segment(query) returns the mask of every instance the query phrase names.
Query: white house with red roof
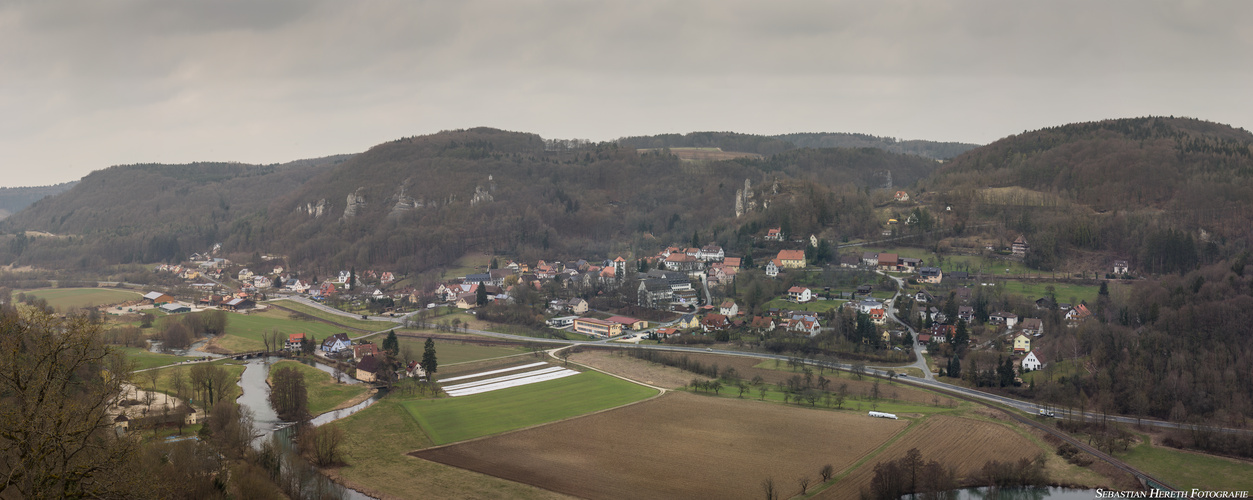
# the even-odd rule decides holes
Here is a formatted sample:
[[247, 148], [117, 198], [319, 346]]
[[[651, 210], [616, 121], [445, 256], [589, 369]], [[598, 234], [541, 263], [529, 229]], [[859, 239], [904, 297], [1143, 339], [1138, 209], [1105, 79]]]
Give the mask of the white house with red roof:
[[284, 349], [290, 351], [296, 351], [300, 350], [305, 339], [305, 333], [294, 333], [290, 334], [284, 345]]

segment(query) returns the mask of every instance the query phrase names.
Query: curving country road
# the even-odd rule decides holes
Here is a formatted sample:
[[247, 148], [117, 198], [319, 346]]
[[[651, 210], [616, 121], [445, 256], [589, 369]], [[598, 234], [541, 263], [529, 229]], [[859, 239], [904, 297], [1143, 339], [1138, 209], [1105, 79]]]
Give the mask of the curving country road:
[[[658, 345], [637, 345], [633, 347], [611, 344], [609, 339], [582, 341], [538, 338], [471, 329], [467, 329], [463, 332], [484, 336], [531, 343], [539, 342], [556, 344], [650, 349], [677, 352], [715, 354], [763, 359], [776, 359], [786, 361], [797, 357], [761, 352], [750, 352], [694, 347]], [[928, 377], [922, 378], [897, 376], [896, 381], [925, 388], [951, 392], [986, 402], [1016, 409], [1035, 416], [1039, 409], [1050, 406], [1015, 399], [961, 386], [953, 385], [935, 380], [921, 355], [921, 346], [915, 342], [915, 352], [919, 359], [909, 366], [921, 368]], [[1253, 430], [1170, 422], [1151, 419], [1102, 414], [1094, 412], [1082, 412], [1069, 408], [1057, 408], [1058, 418], [1096, 420], [1103, 419], [1120, 423], [1146, 425], [1162, 428], [1191, 430], [1202, 429], [1225, 433], [1247, 435], [1253, 434]], [[360, 320], [360, 315], [351, 314], [302, 297], [288, 297], [284, 298], [306, 304], [332, 314]], [[806, 359], [805, 363], [817, 366], [848, 371], [854, 371], [854, 364]], [[380, 316], [368, 316], [369, 320], [393, 322], [400, 324], [417, 312], [398, 317]], [[888, 379], [887, 367], [867, 367], [865, 374]], [[370, 333], [359, 338], [364, 338], [388, 332], [389, 329]], [[419, 326], [434, 327], [433, 323]], [[894, 312], [890, 316], [896, 320]], [[898, 287], [898, 293], [903, 287]]]

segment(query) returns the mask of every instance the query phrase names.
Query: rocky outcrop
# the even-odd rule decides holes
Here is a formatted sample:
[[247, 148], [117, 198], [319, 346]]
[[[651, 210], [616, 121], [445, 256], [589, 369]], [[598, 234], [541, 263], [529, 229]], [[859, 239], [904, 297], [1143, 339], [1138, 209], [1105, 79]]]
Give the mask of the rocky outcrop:
[[297, 207], [297, 212], [303, 213], [311, 216], [315, 218], [321, 217], [329, 207], [328, 201], [324, 198], [315, 203], [306, 203], [305, 205]]
[[745, 179], [743, 189], [737, 190], [736, 195], [735, 216], [740, 217], [746, 213], [756, 210], [757, 206], [757, 202], [749, 179]]
[[346, 206], [342, 218], [345, 219], [349, 219], [355, 216], [358, 212], [366, 206], [366, 200], [363, 192], [364, 188], [359, 188], [348, 195], [346, 201]]
[[402, 185], [395, 204], [394, 204], [388, 216], [397, 216], [406, 212], [414, 210], [418, 208], [422, 208], [426, 204], [420, 199], [416, 199], [407, 195], [406, 191], [409, 180]]
[[470, 201], [471, 206], [481, 203], [490, 202], [494, 201], [493, 193], [496, 187], [493, 178], [490, 174], [488, 177], [488, 186], [486, 187], [480, 185], [475, 187], [475, 191]]

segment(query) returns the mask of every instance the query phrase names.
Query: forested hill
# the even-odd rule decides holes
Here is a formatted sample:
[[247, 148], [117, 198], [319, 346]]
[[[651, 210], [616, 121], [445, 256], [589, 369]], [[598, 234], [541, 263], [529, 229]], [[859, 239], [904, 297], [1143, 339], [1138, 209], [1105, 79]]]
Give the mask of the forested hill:
[[1201, 256], [1239, 250], [1248, 243], [1248, 228], [1253, 221], [1253, 134], [1226, 125], [1185, 118], [1145, 117], [1063, 125], [1011, 136], [960, 155], [922, 183], [926, 190], [943, 194], [948, 203], [1000, 215], [1017, 231], [1044, 237], [1046, 242], [1056, 241], [1059, 252], [1074, 247], [1111, 251], [1120, 255], [1147, 259], [1146, 267], [1160, 271], [1193, 267], [1199, 259], [1195, 252], [1179, 257], [1178, 266], [1153, 249], [1157, 246], [1194, 249], [1205, 242]]
[[[250, 255], [256, 252], [288, 255], [295, 264], [320, 269], [373, 266], [408, 272], [444, 267], [470, 251], [500, 252], [527, 259], [602, 256], [635, 250], [652, 254], [659, 245], [691, 241], [696, 232], [703, 242], [716, 241], [731, 249], [748, 242], [768, 225], [785, 227], [797, 235], [833, 231], [862, 234], [879, 231], [872, 200], [889, 181], [900, 188], [929, 175], [939, 164], [933, 160], [872, 149], [792, 149], [759, 159], [686, 162], [660, 151], [644, 153], [618, 144], [544, 140], [537, 135], [479, 128], [390, 141], [351, 157], [297, 165], [260, 166], [232, 164], [142, 165], [115, 167], [87, 175], [73, 190], [39, 202], [3, 224], [4, 231], [33, 230], [74, 237], [0, 242], [0, 262], [47, 267], [85, 267], [115, 263], [170, 261], [220, 242], [225, 253]], [[737, 195], [744, 210], [737, 218]]]
[[978, 146], [974, 144], [917, 140], [898, 140], [894, 138], [852, 133], [800, 133], [766, 136], [728, 132], [694, 132], [686, 134], [665, 134], [650, 136], [625, 137], [617, 141], [622, 147], [644, 149], [678, 148], [683, 147], [720, 148], [724, 151], [754, 153], [767, 156], [798, 148], [872, 148], [900, 154], [914, 155], [934, 159], [947, 160]]
[[[205, 249], [230, 235], [236, 225], [251, 217], [260, 217], [275, 198], [290, 192], [315, 175], [350, 156], [344, 155], [317, 159], [301, 160], [279, 165], [253, 165], [234, 163], [198, 163], [183, 165], [148, 164], [116, 166], [93, 172], [79, 181], [68, 191], [42, 199], [4, 221], [5, 231], [28, 230], [85, 237], [88, 255], [78, 256], [75, 249], [64, 249], [46, 254], [34, 253], [31, 257], [49, 264], [71, 258], [83, 265], [163, 260]], [[19, 250], [17, 244], [3, 250]]]
[[[797, 231], [818, 232], [843, 217], [857, 225], [878, 223], [871, 217], [852, 217], [869, 206], [864, 191], [881, 186], [889, 175], [901, 186], [928, 175], [938, 164], [932, 160], [871, 150], [793, 150], [765, 158], [691, 163], [659, 152], [639, 153], [637, 147], [613, 143], [591, 144], [557, 149], [537, 136], [482, 128], [406, 139], [380, 145], [311, 180], [272, 208], [267, 233], [290, 235], [284, 246], [295, 260], [336, 263], [395, 263], [404, 269], [424, 269], [444, 264], [471, 250], [504, 252], [526, 258], [550, 258], [554, 255], [606, 255], [639, 249], [651, 253], [658, 244], [691, 240], [694, 232], [734, 247], [737, 227], [749, 220], [780, 225], [785, 218]], [[749, 180], [757, 209], [737, 218], [735, 212], [737, 191]], [[852, 192], [837, 204], [834, 192]], [[778, 201], [766, 210], [764, 200]]]
[[895, 138], [852, 133], [794, 133], [773, 136], [773, 138], [791, 143], [798, 147], [815, 148], [874, 148], [896, 153], [916, 155], [941, 160], [949, 160], [969, 150], [979, 147], [979, 145], [955, 142], [941, 142], [921, 140], [899, 140]]
[[74, 181], [54, 185], [27, 187], [0, 187], [0, 219], [6, 218], [12, 214], [20, 211], [35, 202], [45, 197], [63, 192], [73, 187], [78, 181]]

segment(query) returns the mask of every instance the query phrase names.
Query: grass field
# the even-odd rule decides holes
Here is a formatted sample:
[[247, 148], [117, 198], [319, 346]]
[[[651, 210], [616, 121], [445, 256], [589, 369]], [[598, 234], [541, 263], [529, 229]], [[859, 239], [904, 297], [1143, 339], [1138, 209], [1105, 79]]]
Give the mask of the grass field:
[[271, 367], [271, 375], [277, 369], [286, 367], [293, 368], [304, 374], [306, 384], [308, 400], [308, 408], [311, 416], [315, 416], [333, 409], [343, 403], [368, 392], [368, 388], [362, 384], [347, 384], [334, 382], [332, 375], [316, 368], [293, 360], [284, 360], [274, 363]]
[[[446, 367], [455, 364], [527, 353], [529, 349], [519, 346], [491, 345], [482, 345], [469, 342], [459, 342], [436, 339], [434, 341], [439, 367]], [[401, 336], [399, 340], [402, 352], [407, 348], [411, 350], [415, 357], [421, 357], [424, 350], [425, 339]]]
[[131, 361], [135, 364], [134, 369], [139, 370], [174, 364], [179, 362], [198, 358], [194, 357], [179, 356], [149, 352], [146, 349], [134, 347], [115, 347], [115, 349], [123, 353], [127, 359]]
[[817, 300], [806, 303], [795, 303], [782, 298], [778, 298], [765, 303], [762, 307], [767, 309], [772, 308], [777, 308], [787, 310], [801, 310], [815, 312], [823, 312], [840, 307], [846, 301], [838, 300]]
[[[365, 332], [375, 332], [397, 327], [397, 323], [385, 321], [373, 321], [333, 314], [298, 302], [287, 300], [278, 300], [267, 303], [296, 311], [311, 316]], [[355, 337], [357, 333], [349, 332], [351, 337]]]
[[1054, 286], [1056, 299], [1060, 302], [1069, 302], [1076, 298], [1075, 304], [1085, 300], [1088, 304], [1095, 304], [1099, 290], [1099, 285], [1080, 285], [1064, 283], [1029, 282], [1021, 281], [997, 281], [997, 287], [1010, 294], [1022, 295], [1034, 300], [1048, 295], [1047, 286]]
[[531, 486], [409, 456], [409, 452], [431, 446], [430, 440], [396, 397], [390, 395], [375, 404], [337, 423], [345, 430], [344, 450], [348, 456], [349, 466], [331, 470], [331, 474], [355, 488], [377, 498], [430, 499], [563, 499], [568, 497]]
[[1176, 487], [1184, 489], [1198, 488], [1203, 490], [1242, 491], [1253, 490], [1253, 463], [1232, 460], [1214, 456], [1181, 451], [1150, 444], [1146, 438], [1142, 443], [1125, 453], [1119, 454], [1119, 458], [1149, 474], [1156, 476]]
[[445, 444], [503, 432], [580, 415], [637, 401], [656, 394], [656, 390], [596, 372], [586, 372], [581, 374], [560, 379], [473, 395], [453, 398], [426, 399], [404, 402], [404, 406], [436, 445]]
[[234, 352], [243, 352], [265, 348], [262, 336], [276, 329], [281, 333], [284, 340], [289, 333], [304, 333], [320, 340], [336, 333], [344, 332], [343, 328], [322, 322], [291, 319], [288, 313], [276, 310], [270, 310], [246, 314], [229, 313], [226, 332], [215, 341], [218, 347]]
[[797, 492], [794, 479], [804, 474], [815, 478], [826, 463], [842, 470], [907, 426], [906, 422], [833, 412], [816, 411], [759, 402], [673, 393], [647, 402], [519, 432], [416, 453], [420, 457], [470, 469], [584, 498], [760, 498], [760, 481], [772, 476], [786, 498]]
[[[478, 253], [472, 253], [464, 256], [457, 260], [453, 267], [449, 268], [444, 274], [450, 278], [455, 277], [461, 277], [473, 273], [486, 273], [492, 257], [490, 255]], [[505, 262], [497, 261], [503, 264]]]
[[[162, 368], [154, 371], [157, 375], [156, 391], [172, 395], [176, 394], [172, 381], [171, 374], [175, 371], [183, 372], [184, 394], [191, 394], [190, 385], [190, 373], [191, 365], [178, 366]], [[228, 371], [233, 382], [227, 386], [221, 398], [236, 400], [241, 394], [241, 389], [237, 383], [245, 368], [243, 364], [236, 364], [229, 362], [216, 362], [215, 364]], [[154, 390], [149, 374], [154, 372], [143, 372], [135, 375], [132, 379], [132, 383], [145, 390]], [[195, 401], [194, 406], [203, 408], [203, 401]]]
[[60, 289], [51, 288], [32, 290], [22, 292], [29, 296], [34, 296], [46, 300], [51, 307], [63, 311], [75, 308], [92, 307], [119, 303], [138, 299], [142, 296], [134, 291], [104, 288], [70, 288]]

